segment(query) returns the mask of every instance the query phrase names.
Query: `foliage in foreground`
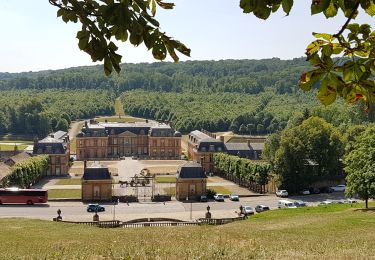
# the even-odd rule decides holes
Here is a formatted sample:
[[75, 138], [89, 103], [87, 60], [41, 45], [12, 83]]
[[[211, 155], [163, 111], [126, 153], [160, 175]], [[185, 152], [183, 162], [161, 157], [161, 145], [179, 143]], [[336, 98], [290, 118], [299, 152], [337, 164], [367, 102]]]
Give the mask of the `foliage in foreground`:
[[275, 210], [255, 215], [247, 220], [221, 226], [201, 226], [166, 228], [114, 229], [102, 229], [82, 225], [58, 223], [35, 220], [11, 219], [0, 219], [2, 230], [0, 234], [0, 259], [107, 259], [231, 259], [274, 259], [278, 258], [287, 259], [305, 258], [318, 259], [364, 259], [375, 254], [375, 211], [361, 211], [354, 208], [365, 206], [362, 204], [351, 208], [351, 205], [336, 205], [324, 207], [300, 208], [293, 210]]
[[346, 165], [345, 170], [347, 174], [346, 179], [347, 183], [347, 187], [346, 192], [349, 196], [358, 195], [362, 199], [366, 200], [366, 209], [368, 206], [368, 199], [375, 198], [375, 125], [368, 128], [357, 137], [353, 146], [353, 148], [345, 158], [344, 164]]

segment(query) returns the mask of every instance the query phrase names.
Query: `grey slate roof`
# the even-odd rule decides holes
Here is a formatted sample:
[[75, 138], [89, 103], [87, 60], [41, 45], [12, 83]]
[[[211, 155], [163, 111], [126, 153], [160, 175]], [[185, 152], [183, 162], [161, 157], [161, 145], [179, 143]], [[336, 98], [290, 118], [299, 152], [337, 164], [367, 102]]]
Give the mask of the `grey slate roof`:
[[227, 150], [230, 151], [249, 151], [251, 150], [247, 143], [226, 143], [225, 145]]
[[195, 162], [187, 162], [179, 167], [177, 171], [177, 178], [188, 179], [207, 178], [206, 174], [205, 174], [201, 165]]
[[257, 150], [261, 151], [264, 150], [264, 143], [250, 143], [250, 148], [251, 146], [252, 150]]
[[94, 165], [96, 166], [87, 167], [84, 171], [84, 173], [82, 179], [85, 180], [109, 180], [111, 179], [111, 175], [107, 167], [99, 165]]
[[52, 134], [55, 139], [62, 139], [66, 136], [67, 136], [68, 133], [64, 131], [60, 131], [60, 130]]

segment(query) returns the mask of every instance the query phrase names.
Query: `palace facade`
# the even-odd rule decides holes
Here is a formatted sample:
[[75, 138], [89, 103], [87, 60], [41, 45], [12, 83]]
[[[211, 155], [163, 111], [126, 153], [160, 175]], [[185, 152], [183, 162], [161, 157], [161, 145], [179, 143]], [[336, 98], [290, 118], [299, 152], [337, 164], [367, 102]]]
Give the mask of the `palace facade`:
[[86, 122], [80, 133], [76, 137], [76, 152], [77, 160], [90, 160], [112, 158], [117, 158], [125, 156], [135, 156], [139, 158], [162, 159], [180, 159], [181, 151], [181, 133], [173, 129], [168, 125], [155, 122], [115, 123], [99, 122], [90, 119], [90, 122]]

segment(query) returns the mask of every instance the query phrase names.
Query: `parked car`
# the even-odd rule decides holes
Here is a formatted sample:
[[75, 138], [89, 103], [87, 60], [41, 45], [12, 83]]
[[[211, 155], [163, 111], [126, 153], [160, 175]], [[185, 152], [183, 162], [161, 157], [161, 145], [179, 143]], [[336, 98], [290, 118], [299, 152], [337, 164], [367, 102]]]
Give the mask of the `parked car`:
[[310, 195], [310, 191], [306, 189], [302, 190], [299, 192], [301, 195]]
[[346, 186], [344, 185], [336, 185], [338, 186], [330, 187], [334, 192], [341, 192], [345, 191]]
[[294, 203], [288, 200], [279, 200], [278, 203], [278, 208], [297, 208], [294, 204]]
[[217, 194], [214, 196], [214, 200], [220, 202], [224, 202], [224, 196], [221, 194]]
[[298, 200], [293, 202], [296, 207], [303, 207], [307, 206], [305, 202], [301, 200]]
[[104, 206], [97, 204], [88, 204], [87, 208], [87, 212], [101, 212], [105, 211], [105, 210]]
[[270, 210], [271, 209], [267, 206], [263, 205], [258, 205], [255, 207], [255, 211], [258, 213]]
[[229, 199], [233, 201], [239, 201], [239, 196], [236, 194], [232, 193], [231, 195], [230, 193]]
[[248, 206], [243, 206], [242, 209], [241, 213], [245, 215], [246, 216], [255, 214], [254, 213], [254, 209], [252, 207]]
[[321, 192], [319, 188], [309, 188], [310, 195], [311, 194], [320, 194]]
[[200, 202], [207, 202], [208, 200], [207, 196], [205, 195], [201, 195], [199, 199]]
[[321, 187], [320, 190], [321, 193], [332, 193], [333, 191], [334, 190], [330, 187]]
[[318, 204], [318, 206], [322, 206], [329, 205], [333, 204], [333, 201], [327, 200], [325, 201], [323, 201]]
[[359, 202], [355, 199], [350, 198], [348, 199], [343, 200], [343, 203], [347, 204], [351, 204]]
[[279, 190], [277, 191], [276, 192], [276, 196], [281, 197], [288, 197], [288, 192], [285, 190]]

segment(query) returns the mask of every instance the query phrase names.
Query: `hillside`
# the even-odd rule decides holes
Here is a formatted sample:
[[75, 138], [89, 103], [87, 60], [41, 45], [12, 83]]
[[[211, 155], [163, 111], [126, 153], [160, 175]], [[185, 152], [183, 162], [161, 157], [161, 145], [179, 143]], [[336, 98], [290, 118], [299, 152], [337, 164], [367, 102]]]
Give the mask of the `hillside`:
[[[6, 97], [1, 104], [0, 117], [0, 132], [24, 131], [25, 127], [16, 127], [12, 126], [14, 112], [7, 108], [25, 102], [24, 97], [40, 100], [46, 108], [31, 115], [35, 118], [44, 117], [44, 121], [51, 121], [53, 117], [59, 117], [65, 112], [71, 119], [92, 117], [96, 115], [113, 113], [113, 105], [116, 97], [120, 97], [126, 113], [135, 116], [171, 121], [175, 128], [185, 133], [195, 129], [204, 128], [213, 131], [231, 131], [241, 134], [268, 134], [284, 129], [290, 118], [306, 113], [318, 115], [337, 125], [362, 123], [368, 120], [361, 104], [351, 107], [340, 101], [325, 109], [317, 100], [314, 91], [306, 93], [299, 89], [297, 85], [300, 74], [310, 68], [304, 58], [285, 60], [275, 58], [260, 60], [187, 61], [176, 64], [167, 62], [135, 64], [123, 64], [121, 74], [105, 77], [100, 66], [81, 67], [52, 71], [17, 73], [0, 73], [0, 90]], [[56, 122], [52, 122], [49, 128], [54, 130]], [[44, 131], [32, 131], [38, 134]], [[13, 91], [18, 93], [12, 96]]]
[[375, 255], [375, 210], [363, 211], [356, 208], [360, 206], [342, 205], [282, 210], [275, 210], [255, 215], [247, 220], [220, 226], [203, 226], [155, 228], [121, 229], [103, 229], [81, 225], [58, 223], [36, 220], [12, 219], [0, 219], [2, 230], [0, 234], [0, 259], [129, 259], [276, 259], [365, 259]]

